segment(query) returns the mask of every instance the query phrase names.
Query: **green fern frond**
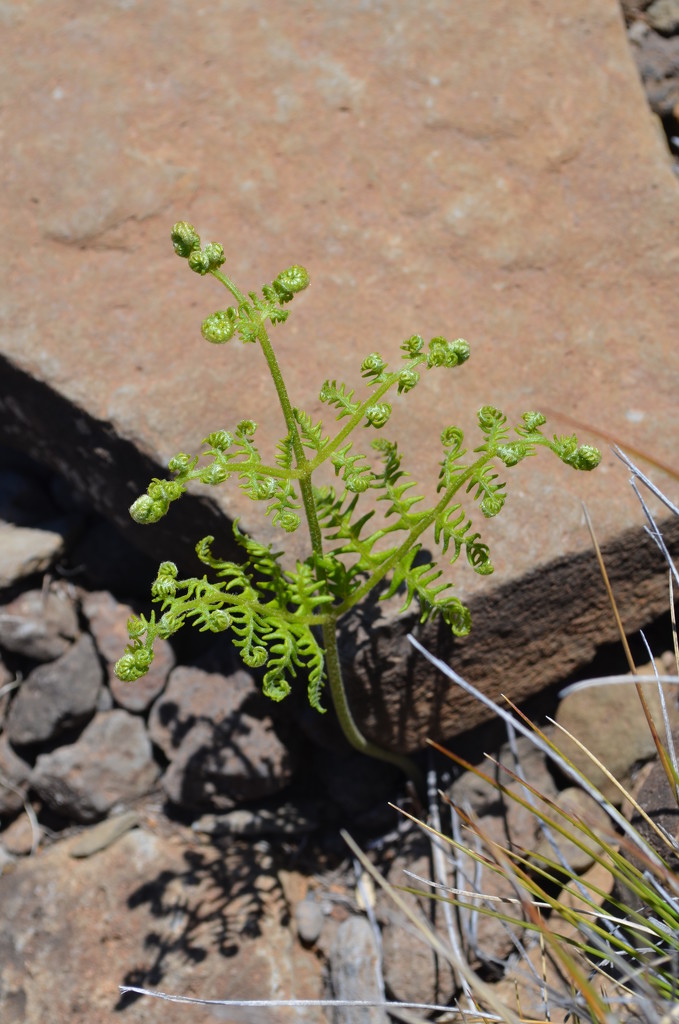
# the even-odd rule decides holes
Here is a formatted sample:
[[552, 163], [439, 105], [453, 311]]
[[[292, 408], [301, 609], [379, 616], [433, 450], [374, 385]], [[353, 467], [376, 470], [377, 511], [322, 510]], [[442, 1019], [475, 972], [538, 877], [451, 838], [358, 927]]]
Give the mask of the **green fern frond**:
[[324, 653], [307, 627], [288, 624], [284, 628], [278, 627], [266, 635], [269, 655], [263, 681], [263, 693], [274, 700], [281, 700], [290, 692], [289, 679], [297, 676], [296, 668], [301, 668], [308, 677], [308, 696], [311, 706], [320, 711], [324, 710], [320, 704], [324, 670]]
[[346, 491], [338, 498], [333, 489], [327, 487], [318, 499], [318, 520], [327, 541], [331, 542], [340, 541], [344, 543], [331, 549], [329, 554], [334, 556], [338, 554], [349, 553], [360, 555], [367, 555], [376, 541], [384, 535], [384, 531], [378, 531], [366, 538], [362, 536], [363, 529], [374, 516], [374, 510], [369, 510], [357, 519], [353, 518], [360, 495]]
[[[492, 572], [488, 551], [456, 497], [465, 492], [478, 502], [485, 517], [497, 514], [503, 505], [505, 485], [492, 467], [499, 461], [509, 468], [546, 446], [573, 468], [590, 470], [599, 462], [600, 452], [570, 436], [548, 438], [541, 432], [545, 419], [539, 412], [526, 412], [510, 441], [506, 415], [492, 406], [484, 406], [477, 415], [484, 442], [469, 456], [461, 429], [452, 425], [441, 433], [442, 451], [436, 502], [428, 506], [403, 466], [397, 444], [381, 438], [371, 445], [382, 461], [375, 469], [365, 454], [353, 450], [351, 436], [358, 427], [380, 429], [390, 420], [392, 401], [416, 387], [421, 371], [462, 365], [469, 356], [469, 345], [462, 339], [431, 338], [427, 348], [418, 334], [401, 344], [401, 370], [392, 371], [379, 352], [372, 352], [361, 362], [362, 400], [346, 384], [327, 379], [319, 397], [344, 422], [330, 438], [303, 410], [293, 408], [266, 326], [285, 322], [289, 314], [283, 307], [310, 282], [307, 271], [295, 264], [257, 292], [243, 293], [224, 270], [227, 257], [220, 243], [202, 243], [192, 224], [178, 221], [171, 234], [174, 250], [201, 278], [210, 275], [228, 289], [236, 305], [216, 311], [202, 323], [203, 336], [213, 344], [226, 344], [237, 334], [244, 343], [257, 343], [267, 364], [288, 433], [278, 442], [273, 466], [264, 464], [254, 440], [256, 423], [243, 419], [232, 433], [221, 429], [205, 438], [199, 455], [179, 453], [168, 464], [172, 479], [155, 478], [130, 510], [137, 522], [155, 523], [195, 480], [212, 486], [234, 477], [247, 497], [264, 504], [272, 522], [288, 531], [298, 528], [301, 508], [308, 523], [312, 553], [293, 570], [282, 568], [281, 555], [245, 536], [234, 522], [234, 535], [245, 556], [241, 565], [214, 556], [212, 536], [202, 539], [195, 550], [214, 578], [180, 578], [175, 563], [162, 562], [151, 592], [162, 613], [130, 618], [128, 629], [130, 641], [115, 670], [121, 679], [133, 681], [145, 673], [152, 660], [154, 640], [171, 636], [186, 623], [213, 633], [229, 630], [245, 664], [262, 669], [264, 692], [277, 701], [288, 695], [292, 678], [302, 671], [307, 675], [310, 703], [320, 709], [326, 654], [313, 631], [319, 627], [326, 648], [330, 686], [340, 723], [349, 741], [359, 750], [400, 765], [407, 773], [418, 774], [406, 758], [377, 748], [359, 733], [348, 706], [340, 672], [335, 629], [340, 616], [376, 587], [383, 599], [404, 591], [403, 612], [417, 600], [422, 622], [440, 615], [456, 635], [466, 635], [470, 626], [469, 611], [451, 591], [435, 561], [423, 561], [421, 537], [430, 527], [443, 554], [455, 562], [464, 548], [469, 564], [480, 574]], [[313, 475], [325, 462], [332, 465], [344, 488], [341, 493], [313, 486]], [[373, 509], [359, 505], [360, 494], [369, 490], [384, 512], [377, 529]]]
[[335, 380], [332, 381], [326, 380], [323, 385], [319, 394], [320, 400], [331, 407], [335, 407], [340, 409], [337, 419], [341, 419], [346, 416], [353, 416], [359, 409], [362, 403], [352, 401], [355, 392], [353, 389], [348, 391], [344, 383], [337, 384]]
[[394, 569], [389, 585], [382, 595], [385, 599], [394, 595], [402, 585], [406, 587], [406, 594], [404, 602], [399, 611], [403, 612], [407, 610], [417, 595], [422, 614], [419, 621], [424, 622], [429, 618], [436, 604], [436, 597], [451, 585], [446, 583], [435, 584], [443, 573], [431, 562], [425, 562], [415, 566], [413, 564], [422, 547], [422, 544], [415, 544], [403, 557], [399, 563]]
[[314, 451], [319, 452], [327, 445], [329, 438], [323, 436], [323, 424], [320, 422], [314, 425], [310, 415], [298, 408], [294, 408], [293, 411], [294, 418], [300, 429], [300, 433], [304, 446]]
[[347, 489], [339, 498], [331, 487], [316, 491], [318, 498], [318, 506], [317, 511], [319, 523], [328, 540], [350, 540], [358, 544], [363, 527], [374, 515], [374, 510], [368, 510], [358, 519], [353, 519], [359, 498], [357, 493], [350, 493]]
[[235, 326], [242, 342], [247, 344], [256, 342], [265, 318], [249, 302], [245, 301], [238, 306], [238, 314]]
[[297, 293], [305, 289], [309, 284], [309, 275], [305, 268], [299, 265], [294, 265], [279, 274], [272, 284], [263, 286], [262, 293], [269, 302], [275, 303], [286, 304], [292, 300]]
[[[232, 524], [232, 533], [237, 544], [244, 550], [246, 558], [245, 565], [259, 577], [259, 590], [272, 593], [280, 607], [285, 608], [287, 601], [288, 586], [284, 571], [280, 564], [282, 553], [273, 551], [270, 545], [264, 545], [240, 531], [237, 518]], [[207, 536], [200, 541], [196, 547], [196, 552], [201, 562], [213, 569], [218, 577], [230, 579], [233, 575], [234, 564], [212, 555], [213, 536]]]
[[335, 470], [336, 475], [341, 477], [347, 490], [357, 494], [366, 491], [371, 485], [374, 479], [374, 474], [366, 456], [362, 453], [349, 454], [353, 446], [352, 442], [347, 442], [344, 446], [333, 453], [330, 460]]
[[290, 617], [304, 621], [310, 621], [315, 617], [322, 615], [327, 608], [332, 605], [333, 595], [329, 592], [325, 581], [317, 575], [312, 556], [304, 562], [297, 562], [296, 569], [286, 572], [286, 578], [288, 589], [286, 607]]
[[495, 447], [500, 444], [508, 437], [509, 431], [507, 427], [507, 417], [498, 409], [490, 405], [481, 407], [477, 415], [477, 419], [480, 427], [486, 438], [485, 450], [489, 450], [489, 446]]
[[463, 547], [465, 548], [467, 559], [471, 567], [480, 575], [489, 575], [494, 571], [490, 559], [488, 546], [481, 542], [479, 533], [468, 534], [473, 522], [466, 515], [459, 504], [454, 504], [438, 514], [434, 524], [434, 535], [436, 543], [440, 544], [443, 555], [447, 553], [451, 544], [453, 545], [453, 553], [449, 560], [451, 565], [457, 561]]
[[364, 359], [361, 365], [360, 371], [363, 378], [368, 381], [369, 386], [375, 386], [383, 382], [386, 378], [386, 373], [387, 365], [379, 353], [373, 352]]
[[291, 469], [293, 465], [294, 456], [293, 439], [290, 432], [286, 436], [278, 441], [276, 446], [277, 452], [275, 459], [276, 464], [282, 469], [287, 471]]
[[280, 555], [243, 534], [234, 526], [234, 535], [246, 554], [246, 567], [216, 557], [212, 552], [213, 537], [202, 538], [196, 548], [199, 559], [213, 570], [220, 581], [212, 584], [205, 578], [178, 579], [174, 563], [162, 563], [153, 591], [154, 600], [161, 602], [162, 618], [133, 619], [129, 625], [130, 643], [115, 669], [122, 679], [130, 681], [143, 675], [153, 658], [153, 643], [157, 637], [170, 635], [189, 622], [201, 631], [222, 632], [229, 629], [244, 662], [251, 668], [265, 668], [264, 687], [268, 696], [280, 701], [290, 690], [288, 679], [296, 674], [295, 666], [308, 670], [313, 678], [314, 706], [321, 711], [320, 696], [323, 679], [324, 652], [314, 637], [310, 621], [333, 599], [305, 565], [298, 565], [298, 573], [285, 573], [279, 563]]
[[386, 486], [395, 484], [402, 476], [407, 475], [406, 471], [400, 468], [402, 457], [398, 449], [397, 443], [390, 441], [385, 438], [378, 438], [372, 442], [371, 447], [379, 453], [383, 466], [382, 473], [376, 475], [376, 485]]
[[473, 497], [475, 501], [480, 501], [480, 508], [485, 518], [492, 518], [502, 510], [506, 497], [503, 492], [506, 486], [505, 482], [495, 483], [498, 478], [498, 474], [494, 472], [492, 466], [486, 463], [476, 467], [466, 488], [467, 494], [476, 488]]
[[296, 510], [302, 507], [294, 488], [289, 481], [276, 480], [274, 500], [267, 506], [266, 515], [271, 517], [272, 523], [281, 527], [285, 532], [290, 533], [296, 531], [300, 525], [301, 519]]
[[407, 591], [399, 613], [405, 612], [416, 597], [420, 607], [420, 622], [423, 623], [437, 615], [441, 615], [456, 636], [464, 636], [469, 633], [471, 626], [471, 617], [468, 609], [456, 596], [444, 593], [453, 586], [449, 582], [437, 583], [442, 574], [433, 562], [427, 562], [417, 565], [413, 564], [422, 547], [419, 543], [411, 548], [394, 569], [390, 584], [384, 593], [380, 595], [382, 599], [390, 598], [403, 586]]
[[324, 652], [317, 642], [311, 630], [300, 630], [298, 636], [298, 649], [300, 661], [308, 674], [307, 695], [310, 706], [320, 711], [324, 711], [321, 701], [323, 687], [325, 679], [325, 663]]
[[458, 427], [453, 425], [443, 429], [440, 439], [445, 452], [441, 461], [437, 488], [437, 492], [454, 488], [456, 481], [462, 481], [469, 467], [461, 461], [467, 453], [467, 449], [462, 447], [464, 439], [464, 432]]

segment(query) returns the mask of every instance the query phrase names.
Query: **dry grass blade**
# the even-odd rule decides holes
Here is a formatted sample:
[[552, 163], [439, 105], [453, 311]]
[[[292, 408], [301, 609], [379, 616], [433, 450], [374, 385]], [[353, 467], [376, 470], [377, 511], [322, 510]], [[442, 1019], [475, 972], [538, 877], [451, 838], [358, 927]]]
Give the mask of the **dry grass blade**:
[[[469, 988], [479, 1001], [479, 1006], [472, 1006], [462, 1011], [465, 1015], [465, 1019], [475, 1014], [478, 1021], [490, 1021], [498, 1019], [508, 1024], [522, 1024], [517, 1015], [506, 1007], [497, 997], [491, 986], [482, 980], [463, 959], [456, 958], [453, 949], [445, 943], [435, 931], [428, 926], [415, 914], [410, 906], [376, 869], [346, 831], [341, 831], [343, 839], [364, 868], [429, 942], [432, 948], [449, 963], [464, 977]], [[480, 1007], [484, 1004], [491, 1008], [493, 1014], [488, 1014]]]
[[[587, 508], [583, 502], [583, 510], [602, 576], [609, 598], [625, 654], [632, 674], [636, 676], [637, 670], [630, 649], [602, 555]], [[660, 740], [657, 730], [641, 686], [637, 683], [637, 693], [659, 757], [666, 773], [668, 780], [672, 786], [676, 788], [677, 782], [668, 755]]]

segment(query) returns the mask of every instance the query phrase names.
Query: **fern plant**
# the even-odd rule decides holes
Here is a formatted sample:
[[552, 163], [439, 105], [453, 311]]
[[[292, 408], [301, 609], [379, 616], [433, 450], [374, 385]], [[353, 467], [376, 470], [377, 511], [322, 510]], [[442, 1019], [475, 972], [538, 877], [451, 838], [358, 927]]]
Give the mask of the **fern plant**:
[[[281, 554], [243, 534], [234, 521], [233, 533], [243, 552], [242, 565], [221, 559], [211, 536], [199, 540], [195, 551], [212, 576], [181, 578], [174, 562], [162, 562], [151, 593], [161, 612], [130, 619], [129, 643], [115, 670], [121, 680], [132, 682], [149, 670], [155, 638], [168, 638], [187, 623], [214, 633], [229, 630], [246, 666], [263, 669], [263, 692], [276, 702], [284, 699], [298, 673], [307, 677], [310, 705], [322, 712], [322, 689], [327, 679], [338, 719], [349, 742], [361, 752], [398, 765], [411, 776], [417, 775], [408, 757], [378, 747], [362, 735], [352, 715], [343, 684], [336, 640], [338, 619], [377, 586], [383, 599], [403, 591], [403, 612], [416, 600], [422, 622], [439, 615], [457, 637], [469, 633], [470, 612], [452, 592], [436, 562], [419, 559], [422, 534], [431, 529], [442, 554], [454, 563], [463, 552], [473, 570], [485, 576], [493, 571], [488, 550], [460, 501], [465, 495], [478, 503], [483, 517], [494, 517], [503, 507], [506, 489], [495, 468], [499, 462], [509, 469], [544, 446], [574, 469], [591, 470], [601, 461], [598, 449], [578, 444], [575, 435], [549, 438], [540, 431], [546, 419], [538, 412], [526, 412], [511, 432], [501, 411], [485, 405], [478, 414], [481, 442], [470, 451], [458, 426], [443, 428], [437, 495], [428, 503], [415, 490], [396, 443], [379, 437], [371, 441], [372, 457], [354, 443], [358, 427], [380, 432], [391, 417], [390, 396], [405, 395], [418, 385], [422, 372], [458, 367], [470, 356], [467, 341], [434, 337], [427, 346], [418, 334], [402, 342], [400, 362], [392, 369], [377, 351], [368, 354], [361, 364], [362, 394], [343, 382], [325, 380], [319, 400], [334, 411], [338, 427], [326, 434], [323, 426], [291, 403], [267, 329], [285, 322], [289, 314], [283, 307], [310, 283], [304, 267], [292, 266], [258, 293], [243, 294], [222, 270], [225, 258], [221, 244], [202, 244], [192, 225], [180, 221], [171, 230], [174, 249], [196, 274], [213, 276], [225, 286], [237, 304], [214, 312], [201, 324], [204, 338], [221, 345], [235, 336], [262, 349], [288, 429], [271, 462], [264, 462], [255, 441], [256, 422], [244, 419], [231, 430], [219, 429], [204, 439], [200, 454], [179, 453], [169, 461], [170, 479], [155, 479], [129, 510], [136, 523], [149, 524], [158, 521], [194, 480], [214, 486], [232, 478], [253, 501], [262, 502], [273, 523], [286, 533], [296, 531], [305, 520], [312, 552], [292, 570], [281, 566]], [[313, 476], [326, 463], [334, 467], [338, 487], [315, 486]], [[374, 524], [374, 508], [360, 503], [367, 491], [385, 506], [382, 525]]]

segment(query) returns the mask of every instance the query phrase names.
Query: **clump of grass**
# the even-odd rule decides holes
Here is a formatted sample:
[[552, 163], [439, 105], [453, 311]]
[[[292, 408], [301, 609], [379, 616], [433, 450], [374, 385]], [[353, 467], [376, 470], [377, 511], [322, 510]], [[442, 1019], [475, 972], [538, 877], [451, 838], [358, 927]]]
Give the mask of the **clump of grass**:
[[[481, 693], [410, 638], [414, 646], [452, 681], [486, 705], [506, 723], [511, 746], [517, 734], [525, 736], [574, 784], [582, 788], [606, 815], [608, 828], [595, 823], [593, 817], [564, 808], [525, 779], [519, 765], [503, 765], [489, 757], [495, 769], [488, 773], [434, 743], [436, 749], [494, 789], [503, 801], [515, 801], [533, 816], [546, 840], [535, 851], [497, 842], [472, 813], [440, 794], [451, 816], [451, 835], [445, 834], [435, 819], [417, 823], [431, 835], [434, 847], [447, 853], [447, 869], [425, 884], [404, 886], [402, 890], [437, 900], [456, 915], [457, 949], [448, 951], [455, 960], [468, 944], [469, 920], [489, 914], [502, 927], [511, 927], [516, 951], [512, 976], [518, 996], [498, 1007], [498, 990], [480, 982], [478, 974], [466, 974], [461, 1010], [488, 1019], [524, 1019], [527, 1011], [545, 1020], [566, 1019], [605, 1024], [615, 1021], [667, 1022], [679, 1017], [679, 843], [573, 735], [553, 722], [556, 733], [548, 735], [507, 700], [503, 707]], [[638, 676], [625, 636], [598, 547], [594, 542], [630, 666], [631, 677], [613, 677], [622, 684], [635, 685], [671, 792], [679, 807], [679, 770], [662, 683], [679, 683], [679, 649], [673, 628], [677, 676]], [[646, 527], [668, 563], [670, 578], [670, 605], [673, 612], [673, 581], [679, 582], [674, 562], [642, 491], [649, 491], [677, 516], [679, 510], [622, 452], [615, 450], [632, 474], [631, 482], [646, 518]], [[614, 803], [560, 750], [559, 735], [578, 746], [604, 774], [619, 795]], [[503, 903], [483, 893], [482, 874], [498, 873], [513, 887], [515, 897]], [[645, 695], [649, 684], [658, 688], [664, 723], [653, 722]], [[572, 866], [567, 849], [581, 851], [596, 868], [584, 873]], [[632, 812], [624, 816], [616, 804], [626, 804]], [[455, 884], [445, 880], [446, 872], [457, 876]], [[522, 914], [517, 935], [516, 907]], [[591, 680], [578, 686], [594, 685], [605, 680]]]

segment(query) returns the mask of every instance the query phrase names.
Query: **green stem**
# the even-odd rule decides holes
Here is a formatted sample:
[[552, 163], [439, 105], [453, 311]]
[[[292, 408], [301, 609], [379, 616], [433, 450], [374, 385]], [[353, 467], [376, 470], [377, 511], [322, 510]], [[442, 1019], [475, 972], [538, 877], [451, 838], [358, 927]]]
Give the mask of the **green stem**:
[[210, 273], [223, 284], [231, 293], [239, 304], [246, 302], [246, 298], [242, 292], [237, 287], [223, 272], [217, 269], [211, 269]]
[[[355, 749], [366, 755], [398, 766], [415, 784], [420, 794], [424, 795], [424, 781], [419, 770], [410, 758], [381, 748], [366, 739], [358, 727], [350, 710], [343, 681], [337, 643], [336, 615], [321, 626], [326, 662], [326, 668], [331, 695], [339, 722], [346, 739]], [[325, 583], [326, 577], [322, 564], [323, 552], [322, 534], [317, 516], [310, 475], [310, 466], [305, 454], [283, 377], [267, 332], [262, 324], [257, 335], [276, 389], [279, 401], [292, 442], [298, 469], [300, 473], [299, 482], [313, 552], [319, 581]], [[246, 299], [227, 276], [217, 270], [213, 270], [212, 274], [222, 282], [241, 304]]]
[[[285, 383], [271, 343], [263, 324], [261, 324], [258, 333], [258, 338], [276, 390], [287, 428], [291, 438], [299, 473], [300, 490], [308, 525], [313, 552], [320, 558], [323, 554], [322, 537], [318, 521], [308, 469], [308, 463], [299, 434]], [[213, 270], [212, 274], [224, 284], [240, 304], [246, 301], [244, 296], [230, 279], [219, 270]]]
[[414, 783], [420, 796], [424, 797], [426, 791], [424, 779], [419, 769], [409, 757], [382, 748], [365, 738], [356, 724], [349, 705], [343, 680], [337, 645], [336, 619], [334, 616], [321, 627], [326, 657], [326, 667], [331, 694], [337, 717], [345, 737], [354, 748], [364, 755], [395, 765]]

